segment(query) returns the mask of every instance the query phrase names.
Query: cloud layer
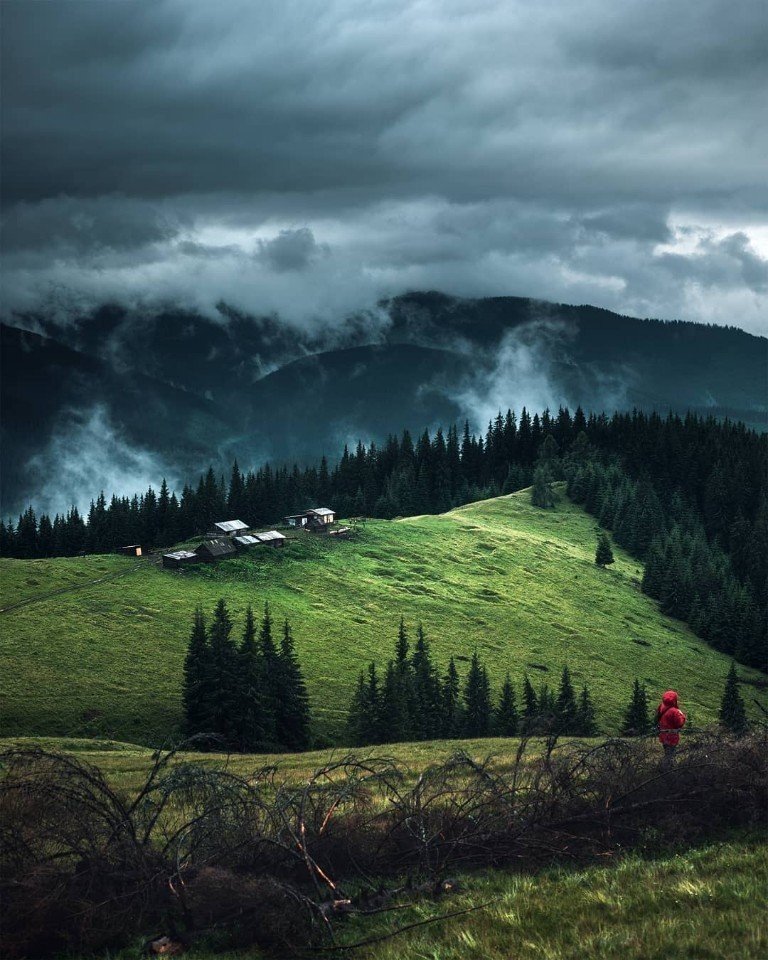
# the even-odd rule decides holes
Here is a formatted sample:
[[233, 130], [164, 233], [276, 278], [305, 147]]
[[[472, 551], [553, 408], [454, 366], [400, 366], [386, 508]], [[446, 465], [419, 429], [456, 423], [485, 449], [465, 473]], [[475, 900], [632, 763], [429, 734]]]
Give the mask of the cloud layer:
[[115, 0], [44, 3], [4, 0], [2, 83], [4, 311], [50, 306], [70, 311], [111, 298], [135, 304], [172, 300], [208, 311], [221, 299], [251, 313], [276, 312], [297, 325], [337, 317], [409, 288], [437, 288], [463, 296], [514, 294], [599, 305], [629, 313], [735, 324], [759, 333], [768, 329], [768, 193], [763, 169], [768, 143], [760, 99], [767, 80], [768, 19], [757, 2], [630, 0], [626, 3], [504, 0], [371, 0], [189, 3], [185, 0]]

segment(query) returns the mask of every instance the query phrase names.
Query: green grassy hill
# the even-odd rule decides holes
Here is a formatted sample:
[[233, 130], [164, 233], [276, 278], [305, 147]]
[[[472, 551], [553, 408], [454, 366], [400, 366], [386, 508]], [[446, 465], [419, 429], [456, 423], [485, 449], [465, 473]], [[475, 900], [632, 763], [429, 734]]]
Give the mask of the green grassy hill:
[[[561, 496], [554, 512], [533, 508], [527, 490], [513, 495], [462, 507], [444, 515], [365, 523], [354, 540], [339, 543], [300, 533], [285, 549], [178, 572], [165, 571], [150, 562], [114, 557], [0, 562], [5, 612], [0, 613], [0, 667], [3, 735], [104, 735], [141, 743], [161, 742], [179, 734], [181, 670], [193, 608], [199, 602], [209, 611], [220, 596], [228, 600], [239, 630], [246, 605], [269, 602], [276, 618], [290, 618], [308, 681], [319, 733], [333, 737], [341, 732], [351, 689], [359, 671], [372, 659], [382, 662], [390, 656], [400, 614], [412, 628], [422, 621], [441, 668], [453, 654], [461, 670], [477, 646], [497, 686], [508, 668], [518, 685], [527, 671], [535, 682], [556, 685], [563, 663], [569, 663], [577, 683], [590, 683], [604, 732], [615, 732], [635, 675], [645, 681], [653, 698], [670, 686], [679, 689], [693, 725], [714, 721], [729, 662], [678, 622], [666, 619], [640, 590], [641, 565], [616, 549], [617, 564], [605, 570], [595, 567], [596, 521]], [[746, 686], [747, 701], [768, 702], [764, 689]], [[743, 679], [756, 683], [760, 676], [742, 668]]]

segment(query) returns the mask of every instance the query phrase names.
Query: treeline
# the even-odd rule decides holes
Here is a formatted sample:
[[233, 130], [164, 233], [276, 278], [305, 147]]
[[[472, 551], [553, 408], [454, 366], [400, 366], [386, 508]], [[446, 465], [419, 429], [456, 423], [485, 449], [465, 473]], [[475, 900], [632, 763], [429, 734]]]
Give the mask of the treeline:
[[520, 705], [508, 672], [496, 699], [492, 694], [488, 672], [475, 650], [472, 656], [466, 676], [462, 681], [452, 657], [442, 677], [432, 661], [429, 643], [419, 625], [412, 651], [405, 623], [401, 620], [392, 658], [382, 673], [374, 661], [360, 674], [348, 713], [347, 736], [354, 745], [368, 745], [394, 742], [554, 733], [593, 737], [597, 732], [595, 708], [586, 684], [579, 695], [575, 692], [569, 669], [565, 665], [556, 693], [545, 682], [536, 690], [527, 675], [524, 679]]
[[764, 501], [755, 520], [746, 521], [741, 510], [731, 525], [707, 534], [706, 516], [719, 517], [711, 501], [720, 496], [719, 481], [711, 478], [705, 489], [706, 511], [698, 510], [677, 491], [665, 496], [648, 477], [636, 480], [628, 476], [615, 457], [603, 462], [590, 455], [580, 461], [572, 459], [568, 475], [567, 491], [570, 498], [598, 517], [601, 525], [613, 531], [614, 540], [644, 562], [642, 590], [658, 601], [662, 612], [687, 622], [700, 637], [742, 663], [764, 669], [766, 657], [766, 609], [765, 586], [768, 539]]
[[244, 474], [235, 463], [228, 481], [210, 468], [194, 487], [186, 485], [178, 497], [165, 483], [138, 496], [106, 499], [103, 493], [94, 500], [85, 519], [74, 508], [64, 517], [37, 516], [31, 506], [15, 524], [0, 523], [0, 550], [5, 556], [34, 557], [107, 551], [134, 541], [148, 547], [175, 543], [207, 530], [214, 520], [237, 517], [257, 527], [313, 504], [331, 504], [340, 515], [385, 517], [440, 512], [467, 502], [514, 491], [534, 482], [537, 504], [552, 506], [550, 482], [568, 478], [570, 494], [614, 531], [615, 539], [651, 567], [646, 588], [672, 614], [688, 621], [703, 637], [746, 663], [765, 668], [768, 639], [768, 437], [731, 421], [638, 412], [588, 416], [580, 409], [530, 415], [524, 408], [519, 419], [510, 411], [491, 422], [484, 436], [475, 436], [469, 429], [425, 432], [415, 441], [409, 433], [345, 452], [331, 470], [326, 460], [303, 469], [266, 465]]
[[310, 713], [306, 685], [296, 656], [290, 624], [285, 620], [278, 643], [273, 636], [273, 621], [267, 604], [258, 631], [251, 606], [247, 608], [243, 632], [239, 644], [232, 637], [233, 624], [225, 601], [221, 599], [216, 606], [210, 625], [206, 625], [202, 609], [196, 609], [184, 665], [183, 698], [186, 731], [189, 736], [206, 735], [213, 738], [205, 744], [211, 749], [249, 752], [308, 749], [310, 742]]

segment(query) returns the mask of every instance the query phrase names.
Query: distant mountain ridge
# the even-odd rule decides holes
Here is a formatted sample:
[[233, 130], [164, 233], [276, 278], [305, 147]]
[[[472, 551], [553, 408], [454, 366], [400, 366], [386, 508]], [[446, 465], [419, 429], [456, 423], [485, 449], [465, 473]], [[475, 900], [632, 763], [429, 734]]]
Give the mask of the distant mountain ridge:
[[[268, 459], [287, 462], [337, 454], [346, 443], [384, 439], [389, 431], [405, 423], [415, 432], [466, 417], [480, 430], [494, 409], [567, 405], [599, 410], [638, 407], [729, 416], [764, 430], [768, 408], [768, 340], [737, 329], [624, 317], [596, 307], [562, 305], [515, 297], [468, 300], [425, 291], [382, 301], [376, 314], [361, 314], [309, 329], [291, 327], [274, 317], [249, 317], [221, 304], [220, 322], [180, 309], [140, 315], [108, 305], [71, 324], [42, 316], [21, 317], [2, 330], [2, 510], [8, 514], [35, 500], [43, 482], [51, 484], [51, 442], [80, 444], [82, 423], [97, 410], [111, 437], [105, 448], [119, 447], [129, 460], [178, 480], [192, 479], [210, 460], [226, 468], [234, 456], [246, 467]], [[109, 464], [90, 453], [88, 480], [97, 490]], [[99, 435], [92, 428], [89, 443], [99, 449]], [[63, 504], [74, 492], [61, 489]]]

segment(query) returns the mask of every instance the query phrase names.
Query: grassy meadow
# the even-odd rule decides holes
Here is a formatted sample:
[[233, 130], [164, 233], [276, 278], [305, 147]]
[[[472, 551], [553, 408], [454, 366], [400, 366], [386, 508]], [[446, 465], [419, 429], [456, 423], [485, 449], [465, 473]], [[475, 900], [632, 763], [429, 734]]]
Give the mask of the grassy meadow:
[[[496, 688], [508, 669], [519, 686], [524, 674], [555, 687], [564, 662], [570, 665], [576, 683], [589, 682], [603, 732], [615, 733], [635, 675], [645, 681], [653, 698], [670, 686], [679, 689], [693, 726], [714, 721], [729, 661], [696, 638], [685, 626], [660, 614], [655, 603], [640, 592], [641, 565], [616, 548], [616, 564], [603, 570], [594, 565], [597, 522], [560, 494], [555, 511], [532, 507], [528, 490], [515, 494], [462, 507], [443, 515], [361, 523], [353, 540], [339, 542], [300, 532], [286, 548], [181, 571], [166, 571], [149, 561], [112, 556], [28, 561], [0, 560], [3, 607], [29, 599], [32, 603], [0, 613], [0, 665], [3, 735], [102, 736], [144, 744], [160, 744], [178, 737], [181, 723], [181, 671], [194, 605], [211, 611], [219, 596], [228, 600], [238, 634], [246, 606], [269, 603], [276, 621], [289, 617], [308, 682], [318, 734], [332, 739], [341, 735], [352, 686], [360, 670], [373, 658], [383, 665], [391, 653], [400, 614], [413, 630], [422, 621], [441, 669], [453, 654], [462, 673], [475, 646], [487, 664]], [[745, 685], [746, 700], [768, 704], [765, 690]], [[740, 667], [744, 680], [758, 682], [760, 676]], [[123, 571], [131, 575], [98, 582]]]

